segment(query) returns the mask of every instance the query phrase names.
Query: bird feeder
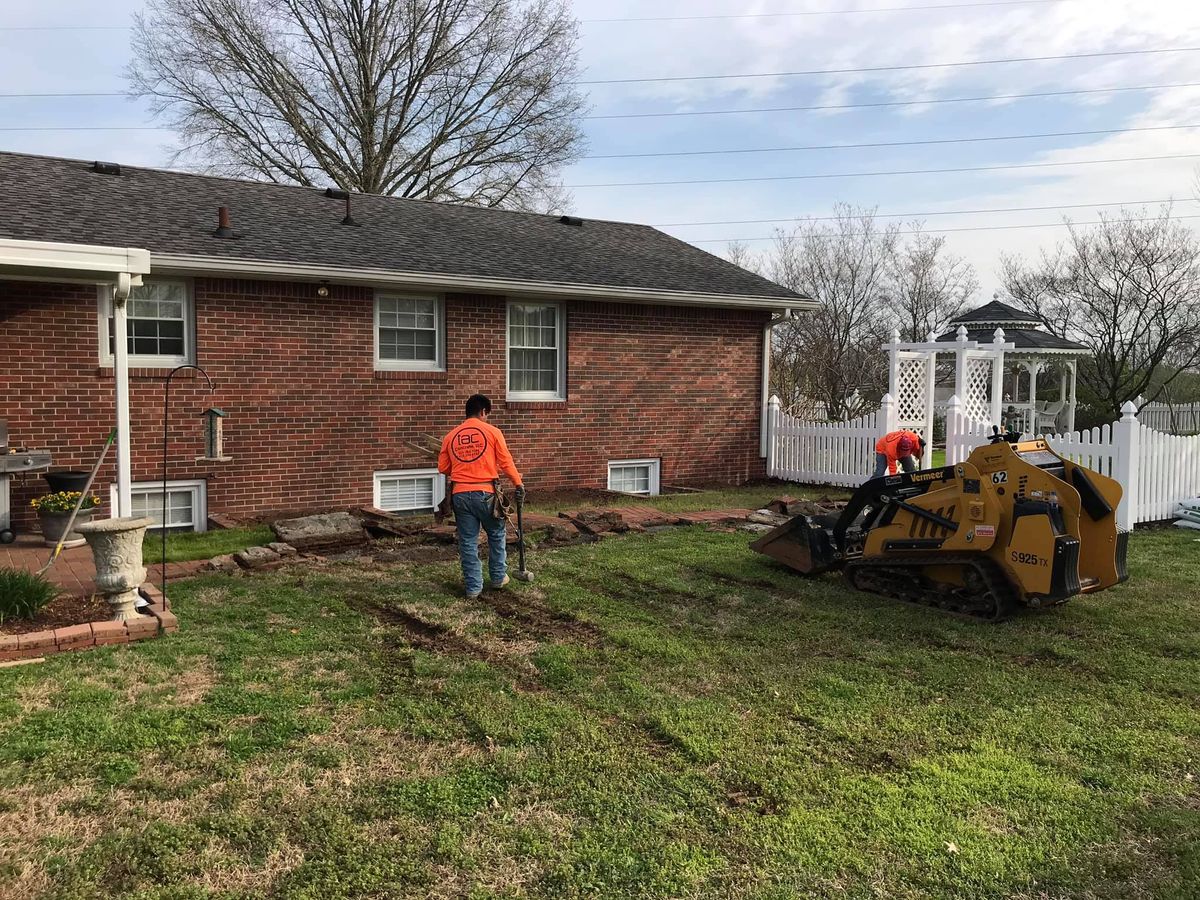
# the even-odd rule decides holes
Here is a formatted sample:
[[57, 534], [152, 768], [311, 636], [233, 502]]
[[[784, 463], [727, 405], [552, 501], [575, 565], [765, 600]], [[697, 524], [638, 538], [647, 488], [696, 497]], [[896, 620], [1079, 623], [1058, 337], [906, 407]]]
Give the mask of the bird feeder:
[[225, 456], [223, 449], [223, 421], [227, 414], [218, 408], [208, 408], [201, 414], [205, 421], [205, 454], [203, 458], [207, 460], [225, 460], [229, 458]]

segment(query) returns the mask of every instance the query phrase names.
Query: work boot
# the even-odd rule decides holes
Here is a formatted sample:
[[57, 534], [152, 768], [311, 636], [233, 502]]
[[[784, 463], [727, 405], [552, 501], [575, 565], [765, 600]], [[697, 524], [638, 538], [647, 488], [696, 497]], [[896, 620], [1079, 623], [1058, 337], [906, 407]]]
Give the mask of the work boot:
[[478, 591], [473, 593], [469, 592], [465, 593], [465, 598], [472, 601], [480, 598], [482, 591]]
[[495, 590], [504, 589], [510, 582], [510, 577], [506, 574], [501, 582], [497, 584], [492, 584], [492, 588]]

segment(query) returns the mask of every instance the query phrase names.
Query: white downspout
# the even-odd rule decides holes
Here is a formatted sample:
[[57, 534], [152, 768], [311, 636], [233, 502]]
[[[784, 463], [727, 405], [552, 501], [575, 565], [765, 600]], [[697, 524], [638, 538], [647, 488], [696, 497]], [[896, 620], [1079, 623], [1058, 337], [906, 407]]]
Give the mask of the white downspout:
[[768, 415], [770, 392], [772, 333], [774, 327], [793, 316], [793, 310], [787, 309], [777, 317], [773, 316], [763, 327], [760, 414], [760, 457], [765, 459], [768, 455]]
[[128, 273], [120, 273], [115, 284], [111, 285], [111, 297], [113, 314], [114, 374], [116, 405], [117, 500], [116, 517], [127, 517], [132, 515], [131, 432], [128, 363], [128, 334], [126, 302], [129, 296], [133, 280]]

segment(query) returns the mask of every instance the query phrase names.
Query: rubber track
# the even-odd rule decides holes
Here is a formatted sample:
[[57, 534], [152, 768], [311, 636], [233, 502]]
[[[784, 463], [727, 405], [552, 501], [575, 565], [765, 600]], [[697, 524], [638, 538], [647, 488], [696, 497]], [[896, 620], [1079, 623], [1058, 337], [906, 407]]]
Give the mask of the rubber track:
[[[1007, 574], [994, 560], [980, 554], [924, 554], [913, 556], [850, 560], [844, 565], [846, 578], [856, 589], [878, 594], [915, 605], [935, 608], [941, 611], [977, 620], [996, 622], [1009, 618], [1020, 606], [1018, 595]], [[975, 570], [986, 588], [979, 594], [967, 594], [965, 586], [952, 593], [929, 589], [922, 576], [925, 569], [934, 566], [960, 566]]]

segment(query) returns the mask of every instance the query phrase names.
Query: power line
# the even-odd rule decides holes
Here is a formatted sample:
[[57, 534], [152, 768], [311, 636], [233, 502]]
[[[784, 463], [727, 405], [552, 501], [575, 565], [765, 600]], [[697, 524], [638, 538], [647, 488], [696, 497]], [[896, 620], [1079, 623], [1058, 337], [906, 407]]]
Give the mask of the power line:
[[588, 19], [579, 20], [583, 24], [604, 23], [669, 22], [673, 21], [808, 17], [888, 12], [902, 12], [1040, 5], [1065, 2], [1069, 0], [987, 0], [987, 2], [939, 4], [929, 4], [914, 6], [894, 6], [851, 9], [821, 10], [763, 13], [725, 14]]
[[589, 120], [652, 118], [785, 112], [820, 111], [892, 107], [916, 106], [955, 103], [998, 101], [1122, 92], [1159, 90], [1196, 87], [1200, 87], [1200, 82], [1054, 91], [1030, 93], [916, 100], [781, 107], [751, 108], [736, 109], [590, 115], [582, 118]]
[[[1104, 224], [1105, 219], [1080, 222], [1065, 222], [991, 226], [980, 226], [942, 229], [934, 229], [933, 233], [943, 233], [1008, 230], [1053, 227], [1084, 226]], [[758, 242], [776, 240], [774, 235], [764, 237], [734, 238], [692, 240], [686, 241], [693, 244], [708, 243], [741, 243]], [[894, 232], [901, 235], [926, 234], [930, 231], [907, 230]], [[1159, 217], [1140, 217], [1122, 221], [1142, 222], [1155, 220]], [[1175, 220], [1183, 220], [1200, 219], [1200, 214], [1174, 217]]]
[[935, 63], [898, 65], [761, 73], [751, 73], [606, 79], [573, 82], [578, 85], [595, 85], [637, 83], [651, 83], [751, 78], [769, 78], [918, 70], [1034, 62], [1172, 53], [1194, 52], [1200, 48], [1193, 47], [1107, 51], [1040, 56]]
[[673, 151], [592, 155], [581, 158], [591, 160], [704, 156], [856, 149], [978, 143], [1030, 139], [1084, 136], [1177, 130], [1200, 128], [1200, 123], [1186, 125], [1154, 126], [1043, 133], [902, 141], [809, 145], [785, 147]]
[[[931, 211], [896, 214], [875, 214], [875, 218], [915, 219], [933, 216], [984, 214], [1093, 208], [1120, 206], [1142, 206], [1154, 204], [1169, 204], [1175, 202], [1172, 198], [1163, 200], [1139, 200], [1043, 206]], [[841, 217], [835, 216], [803, 216], [745, 220], [731, 220], [659, 223], [654, 227], [678, 227], [753, 224], [768, 224], [777, 222], [834, 221]]]
[[0, 98], [40, 98], [63, 97], [122, 97], [127, 95], [122, 92], [41, 92], [37, 93], [0, 93]]
[[152, 131], [171, 130], [166, 126], [27, 126], [18, 126], [10, 127], [0, 127], [0, 132], [77, 132], [100, 131]]
[[1055, 162], [912, 170], [904, 170], [816, 174], [713, 179], [603, 183], [593, 183], [566, 185], [570, 189], [657, 186], [786, 181], [905, 175], [939, 174], [1063, 167], [1071, 166], [1200, 158], [1200, 154], [1177, 154], [1169, 155]]

